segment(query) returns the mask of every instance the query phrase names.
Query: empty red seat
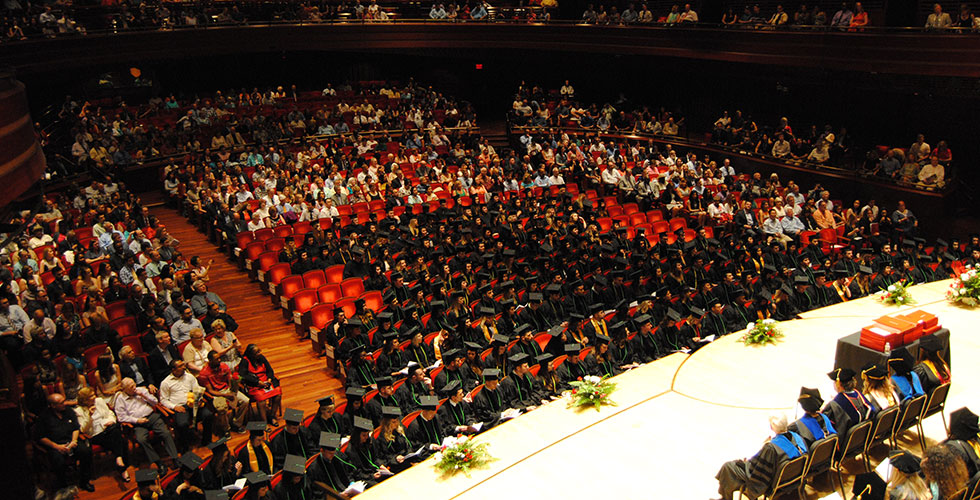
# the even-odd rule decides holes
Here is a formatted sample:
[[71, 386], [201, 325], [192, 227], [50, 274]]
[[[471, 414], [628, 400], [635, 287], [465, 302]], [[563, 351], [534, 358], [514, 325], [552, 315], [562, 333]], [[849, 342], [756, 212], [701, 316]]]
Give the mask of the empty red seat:
[[340, 285], [335, 283], [329, 283], [318, 288], [316, 291], [320, 302], [331, 303], [335, 302], [343, 298], [342, 290]]
[[343, 280], [344, 264], [339, 264], [330, 267], [326, 269], [325, 273], [326, 277], [328, 283], [341, 283]]
[[304, 288], [311, 288], [315, 289], [327, 283], [326, 276], [323, 270], [318, 269], [310, 271], [303, 274], [302, 277]]
[[341, 288], [344, 297], [359, 297], [365, 291], [362, 279], [360, 278], [349, 278], [341, 282]]
[[109, 326], [113, 330], [121, 337], [129, 336], [138, 334], [136, 319], [131, 316], [125, 316], [110, 322]]

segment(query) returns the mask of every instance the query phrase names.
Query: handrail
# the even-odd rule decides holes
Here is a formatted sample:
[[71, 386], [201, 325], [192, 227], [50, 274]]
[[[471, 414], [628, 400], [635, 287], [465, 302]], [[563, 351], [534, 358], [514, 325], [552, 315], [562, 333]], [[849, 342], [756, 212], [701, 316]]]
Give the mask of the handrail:
[[[877, 35], [881, 34], [948, 35], [980, 34], [980, 29], [952, 27], [942, 29], [919, 27], [866, 26], [860, 28], [838, 27], [822, 25], [800, 25], [774, 26], [765, 24], [728, 25], [716, 23], [684, 23], [674, 24], [660, 23], [606, 24], [588, 23], [578, 20], [535, 20], [498, 18], [477, 20], [469, 19], [456, 19], [404, 18], [393, 17], [386, 20], [358, 19], [354, 18], [313, 20], [249, 20], [241, 22], [212, 22], [205, 25], [179, 25], [94, 29], [88, 29], [85, 35], [76, 33], [58, 34], [53, 38], [64, 38], [86, 36], [111, 36], [130, 33], [191, 31], [219, 29], [233, 27], [247, 27], [254, 28], [280, 26], [369, 25], [437, 24], [465, 26], [480, 25], [573, 26], [585, 29], [632, 30], [654, 30], [776, 33], [801, 32], [849, 36]], [[8, 47], [16, 47], [53, 39], [43, 34], [36, 34], [21, 40], [9, 40], [3, 43]], [[107, 10], [106, 14], [113, 14], [117, 12]]]

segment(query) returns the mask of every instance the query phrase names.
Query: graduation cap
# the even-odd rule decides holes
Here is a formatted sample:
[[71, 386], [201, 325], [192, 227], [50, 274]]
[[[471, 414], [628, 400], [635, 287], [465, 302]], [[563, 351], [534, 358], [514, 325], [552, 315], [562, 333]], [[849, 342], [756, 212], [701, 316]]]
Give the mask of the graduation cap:
[[699, 318], [705, 315], [705, 311], [702, 309], [696, 306], [693, 306], [693, 305], [688, 308], [691, 315], [692, 315]]
[[553, 337], [558, 337], [563, 333], [565, 328], [561, 325], [560, 324], [550, 328], [547, 333]]
[[472, 342], [464, 342], [464, 345], [466, 349], [466, 351], [472, 351], [479, 352], [483, 350], [483, 349], [479, 344]]
[[862, 375], [870, 380], [884, 380], [887, 376], [887, 370], [883, 367], [877, 364], [873, 363], [868, 363], [862, 370]]
[[762, 300], [766, 302], [770, 302], [772, 299], [772, 293], [768, 290], [765, 288], [761, 288], [757, 294], [757, 297]]
[[709, 238], [706, 240], [709, 246], [721, 246], [721, 242], [718, 240], [714, 238]]
[[543, 301], [543, 296], [541, 293], [537, 292], [532, 292], [528, 294], [528, 298], [531, 303], [539, 303]]
[[839, 279], [842, 278], [846, 278], [851, 275], [850, 274], [846, 269], [838, 269], [834, 271], [835, 276]]
[[545, 289], [546, 292], [550, 294], [560, 294], [562, 290], [561, 291], [561, 286], [557, 284], [549, 284]]
[[920, 463], [920, 459], [914, 455], [904, 450], [899, 450], [889, 454], [889, 463], [896, 469], [905, 474], [916, 474], [921, 470]]
[[383, 311], [377, 315], [377, 319], [378, 319], [380, 323], [389, 322], [391, 322], [393, 318], [393, 314], [391, 312], [387, 311]]
[[564, 353], [571, 355], [576, 355], [580, 353], [582, 348], [581, 344], [575, 343], [564, 344]]
[[888, 361], [889, 367], [899, 375], [906, 375], [912, 370], [913, 364], [911, 354], [903, 347], [899, 347], [891, 352]]
[[495, 368], [488, 368], [483, 370], [482, 375], [485, 381], [493, 380], [499, 380], [501, 375], [500, 370]]
[[581, 314], [575, 312], [571, 313], [570, 313], [569, 317], [571, 321], [575, 322], [579, 322], [585, 320], [586, 317]]
[[885, 481], [876, 473], [872, 471], [869, 473], [859, 474], [855, 476], [854, 483], [852, 490], [852, 498], [858, 498], [858, 496], [864, 500], [885, 500], [885, 496], [887, 485]]
[[304, 475], [306, 472], [305, 460], [302, 456], [292, 455], [286, 455], [283, 465], [283, 472], [298, 475]]
[[651, 317], [647, 314], [641, 314], [634, 318], [633, 320], [636, 324], [641, 326], [647, 323], [651, 322]]
[[809, 285], [810, 283], [808, 278], [804, 276], [796, 276], [794, 279], [794, 284], [798, 286], [805, 285]]
[[903, 239], [901, 243], [902, 243], [903, 246], [912, 247], [916, 246], [916, 244], [914, 240], [910, 239]]
[[493, 316], [496, 314], [494, 309], [489, 307], [482, 306], [478, 308], [478, 312], [480, 316]]
[[381, 339], [384, 341], [392, 340], [398, 338], [398, 333], [395, 329], [390, 331], [385, 332], [381, 335]]
[[518, 336], [520, 336], [527, 332], [532, 330], [532, 328], [530, 324], [525, 323], [520, 325], [514, 330], [514, 334]]
[[254, 472], [246, 473], [245, 477], [249, 485], [257, 487], [269, 483], [271, 479], [269, 475], [262, 471], [258, 471]]
[[251, 421], [246, 424], [246, 429], [250, 434], [252, 436], [259, 436], [264, 435], [266, 430], [267, 426], [266, 422], [262, 421]]
[[302, 423], [303, 417], [303, 411], [301, 410], [290, 408], [286, 408], [283, 415], [284, 421], [288, 424], [298, 425]]
[[346, 390], [345, 394], [348, 400], [355, 399], [362, 399], [366, 392], [363, 388], [357, 387], [350, 387]]
[[813, 275], [816, 277], [822, 277], [826, 275], [825, 271], [821, 269], [819, 270], [817, 270], [813, 271]]
[[206, 490], [204, 493], [205, 500], [228, 500], [228, 492], [223, 490]]
[[676, 321], [680, 321], [682, 318], [679, 312], [676, 310], [672, 308], [668, 308], [666, 314], [671, 320]]
[[430, 306], [433, 311], [438, 310], [442, 311], [440, 310], [444, 310], [446, 305], [444, 301], [438, 300], [430, 303]]
[[348, 320], [346, 324], [348, 331], [352, 330], [356, 328], [361, 328], [365, 325], [358, 319], [356, 318], [352, 318]]
[[340, 448], [341, 444], [341, 437], [339, 434], [326, 432], [321, 432], [319, 436], [318, 445], [322, 448], [329, 450], [336, 450]]
[[507, 336], [500, 334], [495, 334], [491, 337], [492, 343], [497, 344], [507, 344], [510, 340]]
[[509, 356], [508, 360], [516, 366], [529, 361], [530, 356], [522, 352]]
[[463, 356], [462, 350], [457, 349], [451, 349], [442, 353], [442, 359], [445, 365], [447, 364], [455, 359]]
[[598, 303], [594, 303], [589, 306], [589, 310], [592, 315], [599, 313], [600, 313], [604, 310], [604, 306]]
[[858, 269], [861, 274], [870, 275], [874, 273], [873, 269], [871, 267], [862, 265], [857, 267], [859, 268]]
[[610, 337], [600, 334], [596, 334], [596, 338], [599, 343], [609, 344], [611, 341]]
[[948, 241], [947, 243], [944, 239], [938, 238], [936, 240], [936, 246], [939, 247], [944, 247], [948, 248], [949, 246]]
[[544, 243], [539, 246], [540, 250], [546, 254], [550, 254], [554, 251], [554, 247], [548, 243]]
[[405, 338], [410, 339], [411, 339], [417, 334], [421, 331], [420, 330], [418, 326], [413, 326], [408, 329], [402, 334]]
[[136, 483], [143, 486], [154, 483], [157, 479], [158, 475], [157, 469], [149, 468], [145, 468], [136, 470], [134, 475]]
[[486, 292], [492, 291], [492, 286], [489, 284], [482, 285], [484, 286], [479, 287], [478, 292], [481, 295], [488, 293]]
[[372, 421], [369, 419], [357, 416], [354, 416], [353, 425], [354, 429], [359, 431], [368, 432], [373, 431], [374, 427]]
[[950, 437], [953, 439], [966, 441], [976, 439], [980, 431], [980, 424], [978, 424], [978, 416], [972, 412], [967, 407], [963, 407], [955, 411], [950, 414]]
[[798, 401], [803, 409], [808, 412], [817, 412], [822, 405], [823, 401], [818, 389], [802, 387], [799, 396]]
[[396, 406], [382, 406], [382, 418], [401, 418], [401, 409]]
[[459, 380], [452, 380], [442, 387], [440, 391], [443, 394], [447, 395], [447, 396], [455, 394], [456, 391], [462, 387]]
[[226, 447], [226, 444], [230, 438], [226, 436], [219, 439], [210, 443], [208, 443], [207, 448], [213, 452], [224, 446]]
[[827, 374], [830, 379], [844, 384], [849, 382], [854, 379], [855, 373], [852, 369], [848, 368], [839, 368]]
[[914, 237], [913, 240], [915, 243], [920, 244], [924, 244], [926, 243], [926, 239], [921, 237]]
[[544, 353], [535, 357], [535, 363], [541, 365], [539, 364], [544, 364], [549, 362], [554, 359], [554, 355], [550, 353]]
[[514, 287], [514, 282], [511, 280], [507, 280], [502, 282], [499, 286], [500, 290], [506, 290]]
[[391, 376], [379, 376], [375, 378], [375, 382], [378, 388], [389, 386], [393, 383]]
[[508, 249], [503, 250], [502, 255], [505, 257], [516, 257], [516, 251], [513, 249], [508, 248]]
[[420, 396], [419, 398], [420, 408], [423, 410], [436, 410], [438, 406], [439, 402], [438, 398], [434, 396]]
[[366, 347], [363, 345], [358, 345], [351, 349], [350, 353], [351, 357], [355, 358], [358, 357], [366, 352]]
[[949, 261], [954, 261], [958, 259], [954, 256], [954, 255], [947, 251], [943, 252], [941, 256], [946, 260]]

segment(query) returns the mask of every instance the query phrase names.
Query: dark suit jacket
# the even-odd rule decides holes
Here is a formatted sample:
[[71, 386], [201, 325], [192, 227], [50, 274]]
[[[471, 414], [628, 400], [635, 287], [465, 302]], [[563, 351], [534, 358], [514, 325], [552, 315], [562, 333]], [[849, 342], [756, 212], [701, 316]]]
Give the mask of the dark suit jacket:
[[137, 379], [135, 372], [138, 371], [143, 379], [143, 383], [137, 384], [144, 387], [151, 384], [156, 384], [156, 382], [152, 372], [146, 360], [142, 357], [136, 357], [132, 364], [120, 360], [119, 364], [121, 376], [124, 378], [130, 378]]
[[[153, 379], [153, 383], [158, 386], [171, 372], [169, 364], [165, 359], [159, 348], [155, 348], [148, 354], [149, 366]], [[172, 359], [182, 359], [175, 346], [171, 344], [167, 347]]]

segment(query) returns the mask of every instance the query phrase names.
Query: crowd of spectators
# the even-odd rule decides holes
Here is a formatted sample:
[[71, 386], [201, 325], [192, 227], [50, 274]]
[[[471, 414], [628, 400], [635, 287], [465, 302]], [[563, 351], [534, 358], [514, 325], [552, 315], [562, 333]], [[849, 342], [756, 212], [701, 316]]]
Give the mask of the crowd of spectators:
[[[62, 154], [73, 159], [80, 167], [94, 166], [104, 170], [113, 170], [156, 158], [189, 153], [219, 153], [222, 157], [246, 160], [257, 151], [280, 147], [279, 141], [310, 136], [337, 136], [337, 147], [364, 147], [365, 143], [392, 142], [392, 135], [401, 136], [407, 145], [415, 144], [425, 137], [438, 147], [447, 129], [472, 127], [476, 120], [470, 104], [464, 102], [458, 103], [431, 89], [409, 82], [404, 85], [366, 85], [354, 91], [350, 85], [326, 86], [323, 90], [299, 92], [294, 85], [287, 90], [282, 86], [264, 91], [243, 89], [218, 92], [210, 96], [179, 99], [173, 95], [151, 98], [147, 103], [132, 107], [122, 100], [76, 101], [69, 97], [62, 105], [59, 115], [71, 131], [69, 139], [64, 141]], [[53, 143], [49, 148], [56, 149], [59, 144]]]
[[[853, 138], [843, 126], [836, 130], [829, 124], [819, 127], [813, 124], [803, 132], [794, 131], [787, 117], [781, 117], [775, 125], [760, 125], [752, 116], [735, 109], [734, 114], [726, 110], [714, 122], [708, 136], [710, 142], [738, 153], [766, 157], [795, 165], [803, 164], [853, 170], [862, 176], [874, 176], [901, 184], [931, 190], [944, 188], [949, 178], [947, 171], [952, 163], [952, 153], [946, 142], [941, 140], [933, 149], [920, 133], [913, 145], [906, 149], [877, 146], [864, 152], [853, 147]], [[547, 90], [540, 86], [521, 83], [508, 113], [508, 121], [515, 132], [523, 132], [520, 141], [525, 147], [529, 137], [537, 130], [560, 129], [572, 132], [592, 132], [651, 136], [663, 138], [692, 136], [697, 133], [686, 128], [684, 118], [661, 107], [653, 112], [648, 105], [636, 105], [623, 96], [615, 102], [583, 104], [571, 83], [567, 79], [560, 88]]]
[[[810, 190], [759, 172], [735, 172], [727, 159], [719, 162], [656, 144], [560, 134], [522, 136], [516, 149], [498, 150], [477, 135], [441, 134], [434, 118], [400, 141], [343, 142], [336, 136], [232, 155], [221, 148], [193, 148], [165, 168], [165, 190], [192, 217], [233, 243], [239, 233], [287, 228], [298, 231], [283, 241], [276, 257], [295, 275], [341, 266], [343, 275], [382, 295], [373, 310], [361, 299], [350, 312], [334, 306], [331, 320], [310, 337], [331, 347], [348, 391], [342, 416], [327, 399], [312, 423], [329, 432], [300, 431], [295, 412], [285, 410], [285, 436], [301, 435], [304, 452], [344, 457], [338, 478], [372, 484], [412, 463], [405, 456], [423, 444], [432, 452], [446, 434], [476, 432], [556, 398], [577, 376], [612, 375], [677, 351], [690, 352], [757, 319], [790, 319], [807, 310], [865, 296], [902, 279], [923, 282], [948, 277], [960, 263], [980, 264], [980, 239], [927, 242], [919, 237], [917, 218], [902, 202], [892, 209], [852, 199], [847, 206], [818, 185]], [[51, 464], [78, 472], [55, 477], [62, 486], [71, 476], [89, 490], [90, 442], [111, 450], [124, 480], [130, 460], [120, 439], [138, 440], [149, 462], [166, 471], [182, 452], [219, 435], [243, 430], [249, 400], [256, 403], [249, 447], [237, 456], [236, 476], [285, 470], [293, 451], [287, 437], [271, 442], [270, 461], [261, 460], [266, 424], [277, 425], [282, 391], [258, 345], [240, 346], [233, 332], [238, 327], [219, 296], [207, 289], [208, 264], [181, 256], [179, 245], [124, 187], [108, 180], [48, 200], [41, 212], [21, 221], [31, 229], [2, 250], [0, 337], [5, 354], [25, 375], [25, 412]], [[268, 109], [299, 113], [274, 104], [292, 97], [272, 91], [190, 102], [177, 116], [192, 129], [222, 109], [240, 110], [239, 122], [259, 122]], [[408, 100], [417, 115], [428, 116], [453, 100], [410, 84], [383, 98]], [[361, 104], [364, 95], [351, 93], [325, 110], [323, 116]], [[167, 99], [138, 111], [166, 115]], [[150, 431], [163, 437], [164, 459], [148, 439]], [[400, 419], [416, 409], [423, 414], [403, 430]], [[575, 96], [568, 83], [559, 92]]]

